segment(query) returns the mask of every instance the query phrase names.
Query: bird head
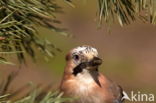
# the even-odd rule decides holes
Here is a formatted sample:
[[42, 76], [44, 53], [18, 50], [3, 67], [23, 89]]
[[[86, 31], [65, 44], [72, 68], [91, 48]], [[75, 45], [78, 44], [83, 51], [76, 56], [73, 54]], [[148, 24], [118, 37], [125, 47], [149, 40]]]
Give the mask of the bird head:
[[88, 70], [89, 71], [97, 69], [98, 66], [102, 64], [102, 60], [99, 58], [98, 53], [96, 49], [90, 46], [81, 46], [77, 47], [73, 49], [67, 54], [66, 59], [67, 65], [69, 69], [70, 66], [70, 72], [78, 72], [83, 70], [84, 69]]

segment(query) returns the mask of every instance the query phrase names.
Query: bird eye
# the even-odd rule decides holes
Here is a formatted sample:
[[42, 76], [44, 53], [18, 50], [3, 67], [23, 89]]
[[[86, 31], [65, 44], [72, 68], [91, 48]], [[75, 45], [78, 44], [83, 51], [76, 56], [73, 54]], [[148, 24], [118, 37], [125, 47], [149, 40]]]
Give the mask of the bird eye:
[[79, 56], [78, 55], [74, 55], [73, 57], [75, 60], [79, 60]]

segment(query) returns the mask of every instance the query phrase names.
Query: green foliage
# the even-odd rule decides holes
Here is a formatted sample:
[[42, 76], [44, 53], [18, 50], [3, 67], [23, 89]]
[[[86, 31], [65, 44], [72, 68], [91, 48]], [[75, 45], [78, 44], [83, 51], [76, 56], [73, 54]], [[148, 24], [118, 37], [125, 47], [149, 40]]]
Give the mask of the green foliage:
[[14, 65], [13, 63], [9, 62], [4, 58], [0, 57], [0, 64], [3, 64]]
[[[17, 72], [13, 72], [8, 75], [6, 79], [2, 79], [4, 80], [0, 83], [0, 103], [64, 103], [66, 101], [71, 101], [74, 99], [70, 98], [65, 98], [61, 96], [64, 94], [57, 91], [55, 92], [51, 92], [51, 85], [46, 86], [45, 88], [40, 88], [40, 85], [38, 85], [36, 86], [31, 83], [28, 83], [28, 84], [24, 86], [19, 89], [18, 89], [13, 92], [12, 92], [8, 89], [11, 87], [11, 83], [13, 86], [13, 82], [17, 75], [18, 75], [18, 70]], [[24, 95], [20, 96], [20, 93], [24, 91], [27, 91]], [[31, 86], [31, 90], [30, 88]], [[14, 99], [15, 98], [17, 99]]]
[[99, 2], [99, 11], [100, 23], [103, 19], [106, 23], [110, 24], [114, 24], [112, 23], [118, 21], [121, 26], [130, 24], [130, 23], [139, 19], [145, 22], [148, 22], [154, 24], [156, 23], [156, 0], [98, 0]]
[[51, 92], [47, 93], [44, 97], [39, 100], [38, 101], [38, 97], [37, 90], [33, 90], [29, 95], [19, 99], [20, 100], [13, 101], [5, 99], [10, 95], [6, 95], [0, 96], [0, 103], [63, 103], [68, 101], [68, 102], [72, 100], [71, 98], [64, 98], [62, 97], [62, 93], [56, 92], [51, 93], [53, 92]]
[[[34, 49], [35, 47], [43, 53], [48, 56], [53, 56], [53, 52], [55, 49], [60, 50], [48, 41], [41, 38], [40, 37], [37, 32], [37, 28], [38, 26], [42, 26], [58, 32], [64, 31], [61, 29], [55, 26], [55, 24], [59, 24], [61, 22], [56, 19], [55, 14], [57, 13], [61, 13], [62, 11], [60, 7], [56, 4], [54, 0], [0, 0], [0, 54], [1, 58], [11, 53], [13, 53], [17, 54], [18, 59], [22, 64], [25, 60], [25, 52], [33, 58], [35, 58], [35, 54]], [[1, 59], [0, 59], [1, 62], [3, 60]]]
[[[65, 30], [60, 28], [59, 28], [55, 25], [62, 23], [56, 19], [56, 13], [62, 13], [62, 8], [56, 4], [55, 0], [0, 0], [0, 58], [0, 63], [2, 63], [13, 64], [8, 62], [7, 63], [6, 59], [1, 59], [3, 58], [10, 54], [16, 54], [18, 59], [20, 63], [24, 63], [25, 61], [25, 54], [27, 54], [33, 58], [35, 59], [35, 48], [36, 48], [44, 54], [44, 56], [48, 56], [52, 57], [54, 54], [54, 50], [56, 50], [60, 51], [61, 50], [57, 48], [47, 40], [42, 39], [38, 34], [38, 28], [36, 27], [40, 26], [48, 28], [57, 32], [61, 32]], [[114, 22], [118, 22], [122, 26], [127, 25], [137, 20], [141, 20], [145, 22], [150, 22], [148, 23], [155, 24], [156, 22], [156, 0], [98, 0], [99, 6], [99, 19], [100, 23], [105, 22], [109, 25], [114, 24]], [[63, 0], [71, 6], [74, 7], [73, 3], [71, 2], [75, 0]]]

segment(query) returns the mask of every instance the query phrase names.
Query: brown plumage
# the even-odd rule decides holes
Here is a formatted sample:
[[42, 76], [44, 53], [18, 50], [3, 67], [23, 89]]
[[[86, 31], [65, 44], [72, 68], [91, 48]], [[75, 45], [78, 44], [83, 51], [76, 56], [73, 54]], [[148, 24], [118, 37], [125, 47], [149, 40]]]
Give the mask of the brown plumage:
[[122, 103], [122, 89], [116, 84], [110, 80], [100, 73], [98, 72], [98, 68], [102, 61], [98, 56], [98, 53], [96, 49], [92, 47], [88, 46], [81, 46], [71, 50], [67, 55], [66, 58], [67, 63], [64, 71], [64, 75], [61, 84], [60, 89], [64, 94], [65, 97], [73, 97], [77, 98], [71, 103]]

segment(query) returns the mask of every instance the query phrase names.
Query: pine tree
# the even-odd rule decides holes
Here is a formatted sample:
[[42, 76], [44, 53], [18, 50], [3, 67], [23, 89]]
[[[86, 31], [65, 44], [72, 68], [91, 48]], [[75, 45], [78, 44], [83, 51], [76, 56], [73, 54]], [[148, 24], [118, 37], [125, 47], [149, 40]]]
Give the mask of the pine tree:
[[[20, 63], [24, 63], [25, 61], [25, 55], [26, 53], [32, 57], [33, 58], [35, 58], [35, 53], [34, 48], [37, 48], [47, 56], [52, 56], [53, 54], [53, 49], [60, 50], [53, 45], [55, 44], [52, 44], [48, 41], [46, 41], [42, 40], [38, 34], [38, 29], [37, 31], [36, 25], [51, 29], [58, 32], [62, 32], [64, 30], [62, 29], [57, 27], [54, 25], [60, 23], [60, 21], [56, 18], [55, 14], [57, 13], [61, 13], [63, 12], [61, 7], [54, 1], [56, 0], [0, 0], [0, 63], [13, 64], [11, 63], [6, 61], [6, 55], [12, 54], [15, 53]], [[144, 22], [148, 22], [152, 24], [156, 24], [156, 0], [97, 0], [99, 7], [98, 12], [99, 10], [99, 19], [100, 25], [103, 21], [104, 22], [108, 24], [108, 26], [114, 23], [114, 22], [118, 22], [121, 26], [127, 25], [137, 20], [141, 20]], [[75, 0], [63, 0], [73, 5], [71, 2]], [[88, 6], [90, 4], [89, 0], [87, 2]]]
[[135, 20], [140, 20], [146, 23], [156, 24], [156, 1], [154, 0], [98, 0], [99, 2], [99, 13], [100, 23], [102, 20], [111, 25], [112, 24], [115, 22], [117, 22], [122, 26], [130, 24], [132, 22], [137, 21]]
[[[62, 32], [65, 30], [54, 25], [62, 23], [55, 17], [56, 13], [63, 13], [62, 8], [53, 0], [0, 0], [0, 64], [2, 63], [9, 64], [13, 64], [6, 60], [7, 55], [16, 54], [18, 59], [20, 63], [24, 63], [26, 54], [30, 55], [34, 60], [36, 55], [35, 52], [35, 48], [39, 49], [44, 55], [48, 56], [52, 56], [54, 49], [60, 51], [53, 44], [46, 40], [42, 40], [42, 38], [38, 35], [38, 31], [36, 26], [41, 26], [46, 28], [51, 29], [57, 32]], [[156, 24], [156, 0], [97, 0], [98, 4], [99, 4], [99, 8], [97, 8], [99, 12], [99, 23], [106, 22], [108, 26], [116, 22], [123, 26], [127, 25], [137, 20], [142, 20], [143, 22], [147, 22], [152, 24]], [[9, 75], [6, 81], [4, 80], [0, 85], [0, 103], [63, 103], [64, 101], [71, 100], [71, 98], [61, 98], [62, 94], [57, 92], [53, 93], [50, 92], [46, 94], [45, 91], [39, 93], [37, 89], [35, 88], [24, 97], [16, 101], [12, 102], [11, 97], [16, 95], [21, 90], [18, 90], [14, 93], [10, 94], [6, 94], [9, 86], [15, 75], [14, 73]], [[73, 6], [72, 2], [73, 0], [64, 0], [69, 4]], [[87, 2], [89, 6], [89, 0]], [[42, 94], [42, 98], [40, 97]]]
[[2, 63], [11, 64], [11, 63], [6, 61], [5, 56], [11, 54], [16, 53], [17, 57], [21, 64], [25, 62], [25, 52], [33, 58], [35, 58], [34, 46], [46, 55], [50, 56], [53, 55], [51, 50], [55, 49], [60, 50], [56, 48], [55, 47], [55, 46], [48, 41], [46, 41], [42, 40], [38, 34], [38, 30], [37, 30], [36, 26], [40, 26], [51, 29], [55, 31], [60, 32], [62, 31], [62, 29], [55, 26], [55, 24], [61, 23], [57, 19], [55, 15], [57, 13], [62, 13], [62, 8], [56, 4], [57, 3], [53, 0], [0, 0], [0, 63]]

